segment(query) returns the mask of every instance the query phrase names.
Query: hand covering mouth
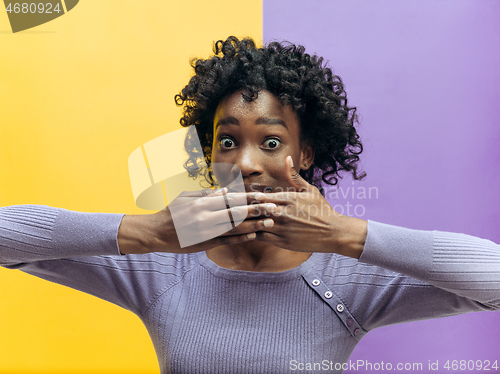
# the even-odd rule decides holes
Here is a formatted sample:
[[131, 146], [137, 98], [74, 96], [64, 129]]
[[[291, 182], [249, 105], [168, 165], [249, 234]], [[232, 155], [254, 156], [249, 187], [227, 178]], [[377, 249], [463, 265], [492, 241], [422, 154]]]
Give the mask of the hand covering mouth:
[[233, 185], [231, 184], [227, 186], [229, 192], [242, 192], [244, 191], [248, 193], [249, 192], [259, 192], [268, 193], [273, 191], [273, 188], [269, 186], [253, 183], [248, 183], [242, 184], [235, 184]]

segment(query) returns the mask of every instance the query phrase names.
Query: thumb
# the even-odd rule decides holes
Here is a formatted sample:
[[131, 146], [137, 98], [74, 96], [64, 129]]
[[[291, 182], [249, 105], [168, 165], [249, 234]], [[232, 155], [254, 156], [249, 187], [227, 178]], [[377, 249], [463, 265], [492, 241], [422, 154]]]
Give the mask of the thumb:
[[302, 176], [295, 170], [292, 158], [291, 156], [287, 156], [285, 162], [286, 174], [287, 180], [290, 185], [295, 188], [297, 192], [303, 192], [309, 190], [310, 184], [302, 178]]

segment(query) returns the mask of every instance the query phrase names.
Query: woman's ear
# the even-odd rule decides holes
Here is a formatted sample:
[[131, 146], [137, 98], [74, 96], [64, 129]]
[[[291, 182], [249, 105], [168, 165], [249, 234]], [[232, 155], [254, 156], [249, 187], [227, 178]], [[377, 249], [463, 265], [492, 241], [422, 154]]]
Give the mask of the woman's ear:
[[303, 141], [301, 146], [300, 163], [300, 169], [303, 170], [308, 170], [312, 165], [314, 161], [315, 151], [310, 141], [304, 140], [306, 141]]

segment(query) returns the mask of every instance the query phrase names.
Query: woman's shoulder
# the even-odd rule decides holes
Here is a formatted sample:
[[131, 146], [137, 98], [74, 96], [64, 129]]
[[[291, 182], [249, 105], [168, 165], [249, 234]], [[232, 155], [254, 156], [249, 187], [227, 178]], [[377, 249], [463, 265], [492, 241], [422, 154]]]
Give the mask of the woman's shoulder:
[[364, 283], [369, 278], [381, 278], [385, 280], [396, 277], [401, 276], [399, 273], [374, 265], [361, 262], [357, 259], [348, 257], [333, 253], [316, 253], [316, 259], [314, 265], [314, 270], [328, 278], [335, 279], [334, 284], [340, 284], [342, 279], [350, 283], [358, 281]]
[[131, 254], [120, 256], [105, 256], [111, 259], [116, 263], [125, 271], [140, 272], [148, 272], [152, 274], [161, 274], [162, 277], [168, 276], [181, 277], [187, 272], [193, 269], [199, 265], [199, 260], [195, 253], [173, 253], [153, 252], [155, 253], [141, 254]]

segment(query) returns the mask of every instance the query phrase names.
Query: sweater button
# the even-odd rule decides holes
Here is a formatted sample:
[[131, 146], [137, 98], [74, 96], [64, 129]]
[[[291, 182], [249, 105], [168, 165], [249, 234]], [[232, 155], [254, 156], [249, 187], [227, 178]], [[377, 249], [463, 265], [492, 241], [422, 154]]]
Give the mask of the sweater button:
[[320, 284], [320, 280], [319, 279], [315, 279], [312, 281], [312, 285], [314, 286], [318, 286]]
[[333, 295], [331, 291], [327, 291], [328, 292], [325, 292], [324, 296], [326, 296], [324, 297], [328, 299], [332, 298]]
[[338, 304], [336, 307], [337, 311], [341, 313], [344, 311], [344, 306], [342, 304]]

